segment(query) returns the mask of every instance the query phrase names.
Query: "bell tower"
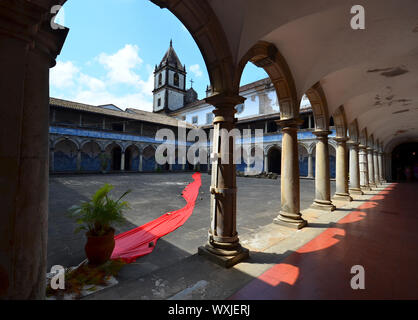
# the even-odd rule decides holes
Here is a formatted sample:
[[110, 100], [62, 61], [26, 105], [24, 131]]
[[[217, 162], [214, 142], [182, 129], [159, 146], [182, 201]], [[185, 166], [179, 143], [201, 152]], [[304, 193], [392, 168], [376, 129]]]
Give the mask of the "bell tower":
[[159, 65], [155, 65], [154, 78], [153, 103], [153, 112], [163, 113], [169, 113], [170, 111], [174, 111], [184, 106], [184, 100], [186, 93], [186, 68], [179, 59], [173, 47], [172, 41], [170, 39], [170, 45]]

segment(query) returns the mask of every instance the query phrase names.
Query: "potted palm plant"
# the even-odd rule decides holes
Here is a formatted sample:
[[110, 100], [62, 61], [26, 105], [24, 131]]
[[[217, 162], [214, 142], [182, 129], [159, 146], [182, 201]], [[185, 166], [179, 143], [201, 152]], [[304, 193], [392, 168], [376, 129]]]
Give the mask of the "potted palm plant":
[[90, 200], [74, 206], [69, 209], [70, 214], [76, 221], [79, 226], [74, 232], [78, 232], [82, 230], [86, 230], [87, 242], [85, 246], [85, 251], [90, 265], [100, 265], [109, 260], [115, 246], [114, 235], [115, 230], [113, 226], [124, 222], [123, 211], [129, 208], [128, 202], [122, 200], [130, 191], [125, 192], [119, 199], [115, 200], [109, 197], [109, 193], [113, 189], [112, 185], [106, 184], [94, 194]]

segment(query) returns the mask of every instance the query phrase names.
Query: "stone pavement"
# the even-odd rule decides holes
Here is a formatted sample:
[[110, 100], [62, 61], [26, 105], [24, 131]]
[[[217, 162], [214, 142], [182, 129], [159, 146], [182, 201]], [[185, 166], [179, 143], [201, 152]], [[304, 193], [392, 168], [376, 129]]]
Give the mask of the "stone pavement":
[[[309, 221], [309, 226], [299, 231], [276, 225], [271, 223], [241, 237], [242, 243], [251, 250], [250, 259], [230, 269], [224, 269], [195, 254], [166, 267], [161, 268], [131, 281], [126, 281], [119, 285], [90, 296], [85, 299], [216, 299], [225, 299], [229, 298], [238, 291], [283, 260], [290, 256], [301, 247], [337, 223], [341, 219], [348, 215], [356, 207], [370, 203], [369, 199], [378, 193], [379, 191], [372, 191], [363, 196], [355, 196], [355, 200], [349, 204], [343, 203], [335, 203], [339, 209], [332, 213], [309, 209], [303, 210], [303, 215]], [[322, 256], [327, 260], [333, 259], [328, 256]], [[263, 299], [259, 294], [256, 298]]]

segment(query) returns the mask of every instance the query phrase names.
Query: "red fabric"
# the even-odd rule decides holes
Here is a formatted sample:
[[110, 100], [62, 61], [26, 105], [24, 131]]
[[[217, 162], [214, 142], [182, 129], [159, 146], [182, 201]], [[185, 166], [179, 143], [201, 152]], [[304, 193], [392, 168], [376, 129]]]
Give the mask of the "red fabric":
[[151, 253], [155, 246], [158, 239], [172, 232], [184, 224], [193, 212], [201, 184], [201, 177], [200, 173], [194, 173], [192, 177], [194, 181], [184, 188], [182, 194], [187, 203], [183, 208], [172, 212], [169, 212], [158, 218], [144, 225], [115, 236], [115, 247], [111, 257], [111, 259], [121, 259], [128, 263], [134, 262], [139, 257]]

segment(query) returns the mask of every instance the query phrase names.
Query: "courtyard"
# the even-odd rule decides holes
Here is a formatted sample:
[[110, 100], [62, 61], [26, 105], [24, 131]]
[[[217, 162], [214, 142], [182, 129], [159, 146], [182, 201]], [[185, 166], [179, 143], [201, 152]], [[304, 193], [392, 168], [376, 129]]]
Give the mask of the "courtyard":
[[[74, 234], [76, 223], [68, 216], [67, 209], [73, 205], [90, 198], [93, 193], [105, 183], [109, 183], [115, 187], [111, 194], [116, 197], [128, 190], [132, 191], [126, 198], [132, 208], [125, 213], [126, 222], [117, 228], [116, 233], [127, 231], [157, 218], [167, 212], [176, 210], [184, 206], [185, 202], [181, 195], [183, 188], [192, 181], [192, 172], [187, 173], [154, 173], [91, 175], [58, 175], [50, 177], [49, 196], [48, 241], [48, 271], [54, 265], [61, 265], [65, 267], [76, 266], [85, 259], [84, 247], [85, 243], [85, 236], [82, 232]], [[148, 255], [140, 258], [133, 264], [123, 268], [118, 279], [123, 282], [137, 279], [161, 268], [165, 268], [191, 256], [197, 254], [197, 247], [206, 243], [210, 222], [210, 175], [202, 172], [202, 184], [193, 214], [183, 226], [159, 240], [154, 251]], [[237, 228], [241, 239], [247, 238], [260, 229], [271, 224], [273, 220], [277, 215], [280, 207], [280, 176], [277, 180], [270, 179], [243, 177], [237, 177], [238, 196], [237, 207]], [[301, 179], [301, 209], [306, 209], [311, 205], [314, 198], [314, 180], [308, 179]], [[334, 192], [335, 182], [331, 180], [331, 191]]]

